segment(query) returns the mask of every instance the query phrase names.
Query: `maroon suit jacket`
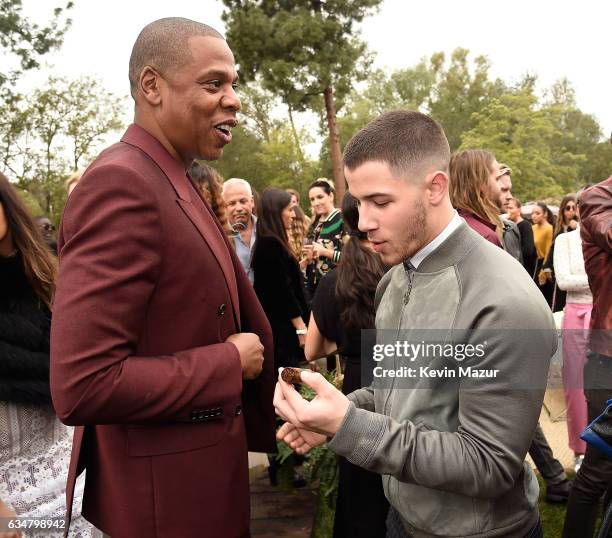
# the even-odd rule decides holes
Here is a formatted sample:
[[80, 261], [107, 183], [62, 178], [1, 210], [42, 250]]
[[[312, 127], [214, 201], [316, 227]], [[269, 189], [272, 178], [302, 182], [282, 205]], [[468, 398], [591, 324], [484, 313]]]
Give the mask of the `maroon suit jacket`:
[[[155, 536], [188, 538], [249, 536], [249, 500], [247, 450], [274, 451], [273, 350], [271, 329], [244, 270], [208, 206], [197, 193], [182, 168], [153, 136], [133, 124], [119, 143], [104, 151], [89, 167], [68, 201], [63, 216], [59, 240], [60, 270], [54, 306], [51, 349], [51, 390], [57, 414], [64, 423], [76, 426], [67, 489], [69, 516], [76, 475], [86, 468], [83, 515], [113, 538]], [[234, 332], [258, 333], [265, 348], [264, 370], [257, 380], [243, 383], [239, 355], [234, 345], [223, 341]]]

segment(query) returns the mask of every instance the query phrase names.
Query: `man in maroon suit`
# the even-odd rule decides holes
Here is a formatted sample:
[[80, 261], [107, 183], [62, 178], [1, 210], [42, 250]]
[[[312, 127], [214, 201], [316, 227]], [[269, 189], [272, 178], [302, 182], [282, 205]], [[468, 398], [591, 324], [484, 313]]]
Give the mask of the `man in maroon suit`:
[[162, 19], [145, 27], [135, 43], [130, 60], [131, 91], [135, 101], [135, 119], [119, 143], [104, 151], [89, 167], [67, 202], [60, 233], [60, 275], [55, 298], [52, 334], [51, 389], [59, 419], [76, 427], [67, 493], [70, 508], [76, 475], [86, 468], [83, 515], [112, 538], [156, 537], [241, 537], [249, 535], [249, 510], [247, 450], [274, 451], [273, 373], [271, 330], [247, 277], [214, 216], [185, 173], [194, 158], [217, 159], [230, 139], [240, 102], [235, 92], [236, 74], [233, 55], [221, 35], [208, 26], [185, 19]]

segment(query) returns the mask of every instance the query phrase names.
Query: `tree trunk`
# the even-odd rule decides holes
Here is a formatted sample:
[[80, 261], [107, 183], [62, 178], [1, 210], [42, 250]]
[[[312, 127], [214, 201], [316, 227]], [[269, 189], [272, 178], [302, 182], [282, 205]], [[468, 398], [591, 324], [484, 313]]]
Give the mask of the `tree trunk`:
[[327, 117], [331, 155], [333, 173], [336, 192], [336, 205], [340, 206], [345, 190], [345, 182], [341, 159], [341, 152], [339, 134], [336, 119], [336, 112], [332, 86], [330, 85], [324, 89], [324, 97]]
[[305, 160], [300, 141], [294, 121], [291, 104], [288, 104], [288, 113], [293, 136], [297, 154], [298, 159], [303, 170], [305, 161]]

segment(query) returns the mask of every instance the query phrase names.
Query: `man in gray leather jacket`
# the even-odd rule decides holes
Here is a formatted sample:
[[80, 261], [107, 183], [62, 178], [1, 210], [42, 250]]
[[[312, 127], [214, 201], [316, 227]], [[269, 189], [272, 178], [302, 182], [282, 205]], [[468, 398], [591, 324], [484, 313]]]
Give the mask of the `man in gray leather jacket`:
[[[329, 447], [355, 464], [383, 475], [384, 489], [392, 507], [388, 522], [388, 536], [540, 537], [542, 533], [537, 507], [538, 485], [531, 468], [524, 462], [540, 413], [550, 359], [558, 345], [551, 313], [542, 295], [518, 262], [471, 230], [451, 206], [448, 191], [449, 146], [442, 129], [434, 120], [417, 112], [397, 111], [384, 114], [357, 134], [348, 144], [344, 155], [345, 173], [351, 193], [360, 203], [359, 229], [366, 232], [373, 248], [392, 269], [383, 278], [377, 290], [377, 342], [396, 340], [398, 344], [385, 360], [375, 363], [373, 385], [344, 396], [317, 373], [301, 372], [301, 379], [318, 393], [313, 402], [306, 402], [292, 386], [279, 379], [274, 402], [278, 414], [287, 421], [277, 435], [300, 454], [329, 438]], [[465, 360], [458, 355], [408, 358], [402, 335], [419, 334], [411, 343], [426, 342], [426, 334], [431, 328], [443, 333], [443, 342], [456, 349], [479, 348], [484, 352]]]

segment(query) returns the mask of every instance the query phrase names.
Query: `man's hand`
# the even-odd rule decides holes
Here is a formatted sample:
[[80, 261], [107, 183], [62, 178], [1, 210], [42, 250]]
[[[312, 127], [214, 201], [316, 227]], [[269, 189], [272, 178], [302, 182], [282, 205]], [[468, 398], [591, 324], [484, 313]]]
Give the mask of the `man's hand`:
[[301, 371], [301, 381], [317, 392], [315, 398], [310, 402], [304, 399], [294, 387], [282, 380], [280, 376], [275, 388], [274, 403], [277, 414], [286, 421], [301, 430], [308, 430], [328, 436], [333, 436], [339, 428], [350, 405], [348, 398], [339, 391], [320, 374], [308, 371]]
[[301, 455], [305, 454], [313, 448], [322, 444], [326, 441], [326, 436], [321, 434], [315, 433], [304, 429], [300, 429], [287, 422], [279, 429], [276, 435], [278, 439], [284, 442], [297, 453]]
[[264, 348], [259, 338], [259, 336], [253, 333], [237, 333], [228, 337], [226, 341], [235, 345], [239, 352], [242, 369], [243, 379], [251, 380], [257, 378], [262, 371], [264, 358], [263, 354]]

